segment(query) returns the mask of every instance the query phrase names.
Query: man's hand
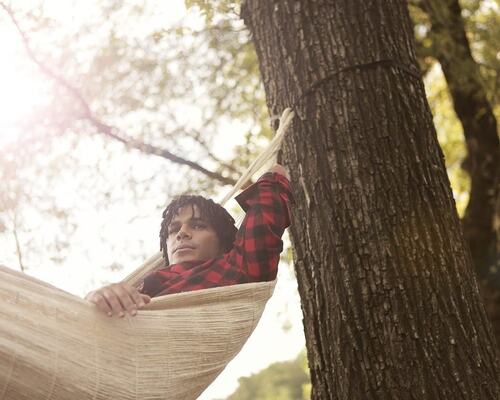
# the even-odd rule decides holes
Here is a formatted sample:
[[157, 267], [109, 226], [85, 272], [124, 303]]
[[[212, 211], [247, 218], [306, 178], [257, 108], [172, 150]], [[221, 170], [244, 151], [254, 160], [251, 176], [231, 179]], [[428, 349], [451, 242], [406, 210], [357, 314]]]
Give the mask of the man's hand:
[[289, 180], [290, 180], [290, 176], [287, 170], [283, 166], [279, 164], [276, 164], [270, 168], [268, 172], [273, 172], [278, 173], [284, 176]]
[[148, 295], [142, 294], [135, 288], [125, 283], [116, 283], [101, 288], [88, 294], [85, 299], [95, 304], [100, 311], [105, 312], [109, 316], [117, 315], [119, 317], [123, 317], [127, 312], [132, 316], [136, 315], [138, 309], [142, 307], [151, 301], [151, 299]]

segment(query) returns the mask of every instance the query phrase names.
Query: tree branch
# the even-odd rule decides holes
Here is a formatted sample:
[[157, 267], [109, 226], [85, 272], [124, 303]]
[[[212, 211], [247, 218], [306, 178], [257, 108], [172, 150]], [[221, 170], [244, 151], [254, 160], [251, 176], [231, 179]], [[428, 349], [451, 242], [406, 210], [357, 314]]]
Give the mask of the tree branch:
[[29, 44], [29, 39], [18, 23], [11, 9], [3, 3], [0, 3], [2, 7], [8, 14], [20, 35], [29, 58], [40, 68], [42, 72], [67, 90], [72, 96], [76, 98], [83, 111], [81, 118], [89, 121], [98, 131], [106, 136], [122, 143], [129, 148], [133, 148], [145, 153], [155, 155], [166, 159], [174, 163], [187, 166], [197, 171], [202, 173], [212, 179], [227, 185], [234, 185], [237, 181], [230, 177], [223, 176], [222, 174], [208, 170], [197, 163], [183, 158], [172, 153], [165, 149], [160, 148], [150, 144], [138, 141], [119, 132], [117, 128], [106, 124], [98, 119], [92, 112], [89, 105], [78, 89], [73, 86], [63, 78], [58, 75], [37, 59]]
[[[198, 130], [191, 128], [182, 127], [177, 129], [172, 133], [176, 134], [182, 132], [186, 133], [188, 136], [190, 138], [197, 142], [203, 149], [206, 153], [207, 156], [222, 167], [225, 168], [233, 173], [238, 176], [242, 173], [230, 164], [223, 161], [216, 156], [210, 151], [209, 146], [206, 141], [202, 139], [202, 133]], [[205, 118], [204, 126], [210, 125], [215, 119], [214, 114], [209, 118]], [[175, 116], [170, 111], [168, 114], [171, 119], [176, 120]], [[218, 107], [219, 103], [215, 106]]]

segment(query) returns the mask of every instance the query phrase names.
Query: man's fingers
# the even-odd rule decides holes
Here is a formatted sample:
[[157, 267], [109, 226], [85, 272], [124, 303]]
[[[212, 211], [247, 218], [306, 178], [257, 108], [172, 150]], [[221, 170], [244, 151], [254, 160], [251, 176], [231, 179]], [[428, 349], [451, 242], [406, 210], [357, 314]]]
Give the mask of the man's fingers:
[[87, 295], [86, 299], [94, 303], [99, 310], [109, 315], [110, 317], [112, 314], [112, 310], [106, 299], [100, 291], [96, 291], [91, 294]]
[[110, 287], [109, 287], [105, 289], [107, 290], [103, 290], [102, 293], [111, 308], [111, 311], [113, 315], [117, 315], [120, 317], [124, 315], [125, 309], [123, 306], [118, 294]]
[[100, 311], [105, 312], [108, 316], [112, 316], [114, 314], [118, 315], [123, 314], [123, 309], [122, 305], [115, 292], [108, 286], [95, 291], [89, 293], [85, 298], [96, 305], [96, 306]]
[[142, 307], [151, 301], [151, 298], [147, 295], [141, 294], [136, 288], [126, 284], [127, 283], [118, 283], [110, 285], [89, 293], [85, 298], [95, 304], [99, 310], [106, 312], [109, 316], [116, 315], [122, 318], [127, 311], [131, 315], [136, 315], [137, 309]]
[[145, 305], [146, 303], [143, 299], [143, 295], [139, 293], [137, 289], [131, 286], [128, 286], [124, 289], [128, 289], [130, 296], [132, 299], [134, 303], [136, 308], [139, 308]]
[[151, 301], [151, 299], [148, 295], [142, 294], [134, 287], [126, 284], [121, 284], [120, 288], [128, 293], [133, 304], [128, 310], [132, 315], [135, 315], [138, 309], [142, 307]]
[[123, 317], [125, 312], [129, 312], [131, 315], [135, 315], [137, 307], [131, 293], [129, 292], [128, 288], [121, 284], [115, 284], [111, 286], [111, 287], [121, 305], [121, 309], [118, 315], [119, 317]]

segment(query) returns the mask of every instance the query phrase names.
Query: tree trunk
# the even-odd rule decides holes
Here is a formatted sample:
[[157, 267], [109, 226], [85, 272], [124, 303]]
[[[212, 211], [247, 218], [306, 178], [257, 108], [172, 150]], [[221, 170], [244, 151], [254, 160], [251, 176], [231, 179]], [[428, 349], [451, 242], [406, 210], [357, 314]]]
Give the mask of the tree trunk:
[[462, 222], [465, 238], [470, 246], [473, 262], [479, 278], [481, 289], [497, 342], [500, 346], [500, 288], [498, 284], [498, 272], [495, 265], [498, 260], [497, 241], [500, 245], [500, 237], [497, 237], [494, 227], [496, 199], [499, 195], [498, 187], [500, 178], [497, 173], [500, 159], [499, 151], [500, 145], [497, 128], [497, 122], [483, 86], [478, 66], [472, 56], [458, 0], [426, 0], [421, 2], [420, 7], [428, 16], [431, 23], [430, 35], [434, 55], [441, 65], [453, 102], [455, 111], [463, 127], [467, 151], [467, 156], [463, 166], [470, 176], [471, 181], [470, 198]]
[[469, 249], [464, 239], [414, 53], [412, 29], [404, 0], [367, 1], [357, 0], [333, 0], [327, 3], [319, 0], [246, 0], [242, 6], [242, 15], [253, 36], [271, 114], [279, 114], [285, 107], [296, 104], [296, 115], [283, 150], [283, 162], [290, 167], [296, 199], [291, 232], [298, 283], [301, 298], [314, 399], [498, 399], [499, 389], [496, 348], [490, 325], [480, 299]]

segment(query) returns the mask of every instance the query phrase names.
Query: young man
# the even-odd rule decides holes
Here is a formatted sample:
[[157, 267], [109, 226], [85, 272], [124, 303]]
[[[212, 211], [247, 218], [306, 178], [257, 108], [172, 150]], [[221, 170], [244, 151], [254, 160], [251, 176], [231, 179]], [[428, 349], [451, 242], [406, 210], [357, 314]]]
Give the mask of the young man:
[[279, 256], [283, 247], [281, 236], [290, 223], [289, 206], [291, 195], [288, 172], [282, 166], [277, 164], [239, 195], [235, 198], [246, 213], [245, 219], [238, 231], [234, 225], [234, 220], [224, 208], [217, 204], [200, 196], [181, 196], [173, 201], [164, 211], [160, 234], [160, 246], [168, 266], [148, 274], [139, 289], [124, 283], [116, 283], [89, 293], [85, 298], [96, 304], [97, 308], [111, 316], [115, 315], [122, 317], [127, 313], [132, 316], [153, 297], [168, 294], [243, 283], [274, 280], [276, 278]]

